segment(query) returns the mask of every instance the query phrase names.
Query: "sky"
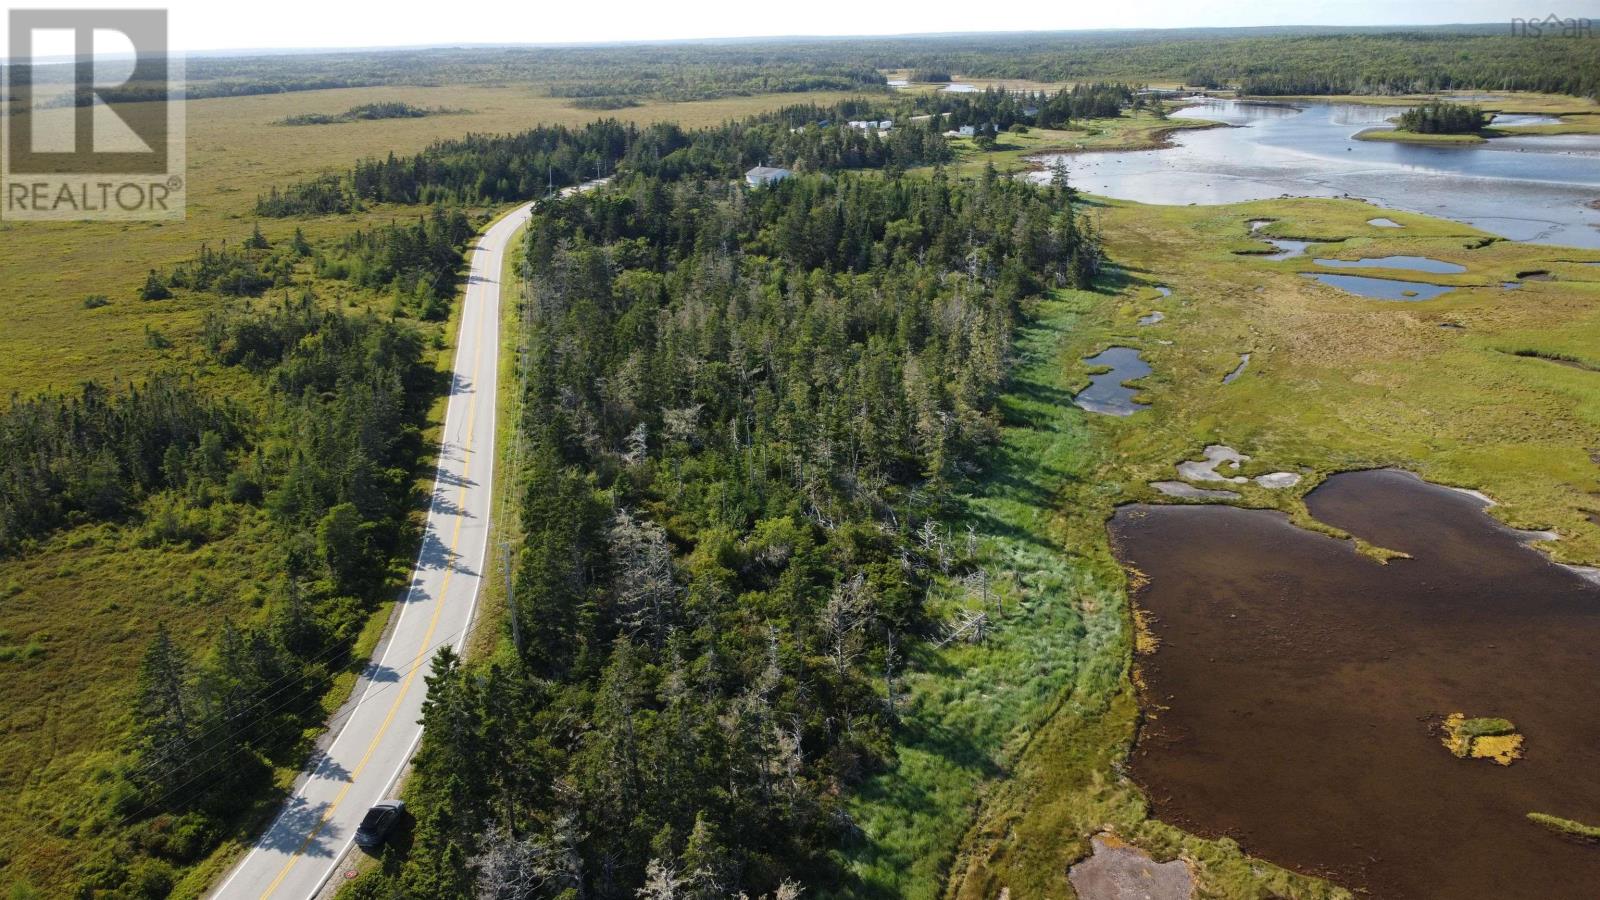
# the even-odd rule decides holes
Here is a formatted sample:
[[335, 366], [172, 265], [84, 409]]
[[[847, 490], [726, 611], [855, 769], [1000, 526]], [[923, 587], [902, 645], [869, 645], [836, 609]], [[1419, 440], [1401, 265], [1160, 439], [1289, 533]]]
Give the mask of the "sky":
[[798, 35], [848, 35], [950, 32], [1283, 25], [1391, 25], [1499, 22], [1550, 15], [1600, 20], [1600, 0], [1298, 0], [1291, 2], [1252, 0], [1096, 0], [1018, 0], [988, 5], [965, 0], [922, 0], [916, 3], [813, 0], [802, 3], [753, 0], [609, 0], [585, 3], [526, 0], [397, 0], [345, 2], [338, 0], [268, 0], [254, 3], [231, 0], [79, 0], [0, 0], [8, 8], [168, 8], [173, 49], [185, 51], [524, 43], [572, 43]]

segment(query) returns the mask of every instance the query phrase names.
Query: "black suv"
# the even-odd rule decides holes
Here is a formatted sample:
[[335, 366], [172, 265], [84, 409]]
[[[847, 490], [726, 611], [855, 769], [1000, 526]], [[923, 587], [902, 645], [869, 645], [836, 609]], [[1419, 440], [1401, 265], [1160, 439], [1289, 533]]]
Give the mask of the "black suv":
[[364, 817], [355, 833], [354, 842], [363, 849], [372, 849], [382, 844], [384, 840], [402, 817], [404, 809], [403, 802], [396, 800], [386, 800], [373, 806]]

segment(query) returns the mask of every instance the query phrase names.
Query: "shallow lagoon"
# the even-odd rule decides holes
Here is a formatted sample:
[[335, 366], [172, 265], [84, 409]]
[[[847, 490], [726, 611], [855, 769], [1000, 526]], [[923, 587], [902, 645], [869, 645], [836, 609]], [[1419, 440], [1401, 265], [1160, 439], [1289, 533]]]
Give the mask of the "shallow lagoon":
[[1498, 138], [1479, 145], [1444, 147], [1352, 139], [1362, 129], [1384, 125], [1401, 108], [1351, 104], [1305, 103], [1300, 106], [1209, 100], [1179, 110], [1174, 116], [1215, 120], [1238, 126], [1176, 132], [1169, 148], [1148, 151], [1078, 154], [1043, 158], [1065, 162], [1073, 185], [1088, 192], [1153, 204], [1221, 204], [1284, 196], [1356, 196], [1383, 206], [1459, 220], [1514, 240], [1600, 248], [1600, 211], [1587, 206], [1600, 188], [1600, 135], [1583, 135]]

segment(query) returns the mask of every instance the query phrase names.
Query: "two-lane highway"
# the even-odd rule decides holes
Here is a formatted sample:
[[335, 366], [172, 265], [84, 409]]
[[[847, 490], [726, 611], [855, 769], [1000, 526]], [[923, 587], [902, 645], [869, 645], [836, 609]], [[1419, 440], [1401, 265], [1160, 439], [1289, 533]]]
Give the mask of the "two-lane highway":
[[278, 898], [308, 900], [316, 895], [350, 847], [356, 827], [371, 805], [389, 795], [421, 737], [420, 717], [431, 660], [442, 645], [459, 649], [472, 622], [488, 538], [494, 456], [502, 267], [510, 239], [529, 218], [531, 204], [519, 207], [496, 222], [481, 236], [471, 257], [444, 430], [425, 532], [410, 587], [398, 610], [384, 651], [370, 665], [354, 706], [341, 711], [342, 726], [324, 754], [316, 757], [276, 820], [213, 894], [218, 898]]

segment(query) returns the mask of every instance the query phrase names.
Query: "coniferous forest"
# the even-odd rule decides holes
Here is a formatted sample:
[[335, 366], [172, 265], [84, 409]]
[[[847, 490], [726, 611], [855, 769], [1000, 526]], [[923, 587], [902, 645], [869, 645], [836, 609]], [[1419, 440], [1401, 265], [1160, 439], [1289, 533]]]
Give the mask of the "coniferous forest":
[[387, 877], [363, 882], [363, 897], [659, 897], [792, 896], [801, 885], [843, 888], [827, 854], [853, 833], [842, 799], [861, 778], [891, 761], [897, 673], [909, 646], [942, 633], [924, 615], [921, 598], [932, 576], [964, 564], [939, 525], [950, 491], [980, 471], [996, 425], [994, 403], [1008, 375], [1011, 333], [1034, 295], [1051, 286], [1088, 284], [1100, 264], [1097, 241], [1062, 189], [1001, 180], [794, 177], [766, 190], [637, 174], [608, 191], [545, 204], [528, 232], [527, 363], [524, 375], [522, 529], [512, 601], [518, 652], [476, 665], [442, 654], [431, 681], [412, 795], [418, 824], [408, 861]]

